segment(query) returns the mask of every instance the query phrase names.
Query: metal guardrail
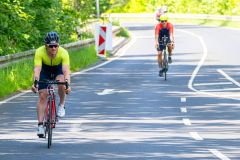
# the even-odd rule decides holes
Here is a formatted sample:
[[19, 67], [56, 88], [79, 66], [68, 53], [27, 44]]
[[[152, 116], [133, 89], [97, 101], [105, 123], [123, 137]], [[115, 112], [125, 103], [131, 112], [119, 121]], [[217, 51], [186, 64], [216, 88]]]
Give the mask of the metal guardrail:
[[[225, 20], [236, 21], [240, 21], [240, 16], [236, 16], [222, 15], [218, 15], [200, 14], [174, 14], [169, 13], [168, 12], [169, 18], [184, 19], [201, 19], [218, 20]], [[111, 16], [109, 17], [114, 18], [150, 18], [154, 19], [155, 17], [155, 13], [142, 13], [136, 14], [138, 13], [127, 13], [123, 14], [113, 13], [109, 15]]]
[[[6, 66], [3, 64], [7, 63], [8, 64], [12, 62], [10, 61], [15, 61], [20, 59], [25, 58], [33, 57], [35, 53], [35, 49], [31, 49], [33, 50], [30, 50], [14, 54], [10, 54], [5, 56], [0, 56], [0, 67]], [[91, 39], [81, 40], [76, 42], [60, 45], [63, 47], [67, 49], [75, 48], [79, 48], [92, 44], [96, 43], [95, 42], [95, 38], [89, 38]], [[113, 27], [113, 35], [117, 34], [120, 30], [120, 27]]]

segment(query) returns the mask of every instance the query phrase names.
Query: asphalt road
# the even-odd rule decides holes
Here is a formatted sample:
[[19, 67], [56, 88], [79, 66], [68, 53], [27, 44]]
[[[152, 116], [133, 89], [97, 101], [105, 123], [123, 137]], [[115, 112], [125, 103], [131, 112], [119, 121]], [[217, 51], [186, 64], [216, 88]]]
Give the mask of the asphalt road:
[[175, 25], [175, 47], [173, 60], [168, 73], [168, 80], [158, 77], [158, 70], [154, 45], [153, 25], [142, 24], [137, 26], [126, 24], [132, 34], [132, 40], [118, 52], [118, 56], [97, 66], [81, 72], [75, 73], [72, 77], [72, 93], [67, 97], [66, 108], [66, 117], [60, 120], [53, 134], [53, 145], [51, 149], [47, 149], [47, 141], [43, 139], [38, 139], [36, 135], [36, 107], [37, 95], [28, 92], [0, 103], [0, 159], [2, 160], [65, 159], [104, 160], [121, 159], [128, 160], [132, 159], [141, 160], [213, 160], [217, 159], [226, 160], [240, 160], [240, 108], [239, 104], [240, 96], [239, 92], [240, 88], [239, 79], [240, 70], [238, 53], [239, 45], [240, 30], [211, 27], [187, 25]]

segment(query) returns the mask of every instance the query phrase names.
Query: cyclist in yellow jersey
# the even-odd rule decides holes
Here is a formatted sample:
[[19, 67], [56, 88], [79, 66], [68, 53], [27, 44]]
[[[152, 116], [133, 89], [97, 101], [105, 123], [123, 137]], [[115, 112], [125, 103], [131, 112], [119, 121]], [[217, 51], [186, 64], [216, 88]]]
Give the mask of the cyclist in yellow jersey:
[[[67, 81], [70, 86], [70, 65], [68, 51], [63, 48], [59, 46], [59, 37], [57, 33], [55, 32], [50, 32], [48, 33], [47, 33], [44, 39], [45, 45], [38, 48], [35, 53], [34, 62], [34, 82], [38, 81], [47, 80], [45, 79], [53, 80], [55, 79], [61, 81], [59, 82], [63, 82]], [[44, 117], [44, 112], [46, 105], [48, 92], [47, 94], [47, 85], [41, 84], [35, 86], [33, 83], [32, 87], [32, 91], [36, 93], [38, 89], [39, 93], [39, 99], [37, 104], [38, 122], [38, 128], [37, 135], [40, 136], [44, 135], [43, 121]], [[66, 90], [64, 85], [59, 85], [58, 88], [58, 93], [60, 101], [58, 106], [58, 110], [57, 114], [60, 118], [65, 116], [65, 109], [64, 105], [66, 93], [70, 93], [71, 91], [71, 87], [70, 87]]]

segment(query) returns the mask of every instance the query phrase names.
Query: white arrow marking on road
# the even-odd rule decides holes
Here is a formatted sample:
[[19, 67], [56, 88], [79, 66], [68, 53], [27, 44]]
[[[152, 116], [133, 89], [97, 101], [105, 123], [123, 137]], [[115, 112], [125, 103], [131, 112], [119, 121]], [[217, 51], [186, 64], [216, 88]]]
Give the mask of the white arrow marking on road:
[[113, 91], [119, 93], [124, 93], [131, 92], [133, 91], [124, 90], [121, 90], [117, 91]]
[[109, 89], [105, 89], [101, 92], [95, 93], [98, 95], [104, 95], [116, 93], [125, 93], [130, 92], [132, 91], [125, 90], [121, 90]]
[[101, 92], [95, 94], [101, 95], [103, 95], [112, 94], [114, 90], [114, 89], [105, 89]]

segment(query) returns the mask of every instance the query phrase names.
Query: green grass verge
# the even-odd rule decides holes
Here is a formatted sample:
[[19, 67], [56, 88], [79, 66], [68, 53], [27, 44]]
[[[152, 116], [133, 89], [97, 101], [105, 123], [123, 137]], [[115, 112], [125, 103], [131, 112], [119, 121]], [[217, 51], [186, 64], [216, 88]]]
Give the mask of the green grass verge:
[[116, 36], [121, 37], [129, 38], [130, 37], [129, 34], [128, 30], [122, 27], [121, 26], [119, 33], [116, 34]]
[[[33, 58], [31, 59], [25, 59], [8, 66], [9, 67], [1, 68], [0, 71], [0, 89], [1, 87], [0, 93], [0, 97], [1, 99], [7, 96], [17, 92], [21, 90], [30, 89], [31, 85], [32, 85], [33, 69], [34, 68], [33, 63]], [[85, 68], [90, 65], [95, 63], [98, 61], [98, 57], [97, 57], [94, 45], [78, 49], [75, 49], [69, 50], [70, 61], [71, 65], [70, 67], [72, 72], [81, 70], [81, 69]]]

